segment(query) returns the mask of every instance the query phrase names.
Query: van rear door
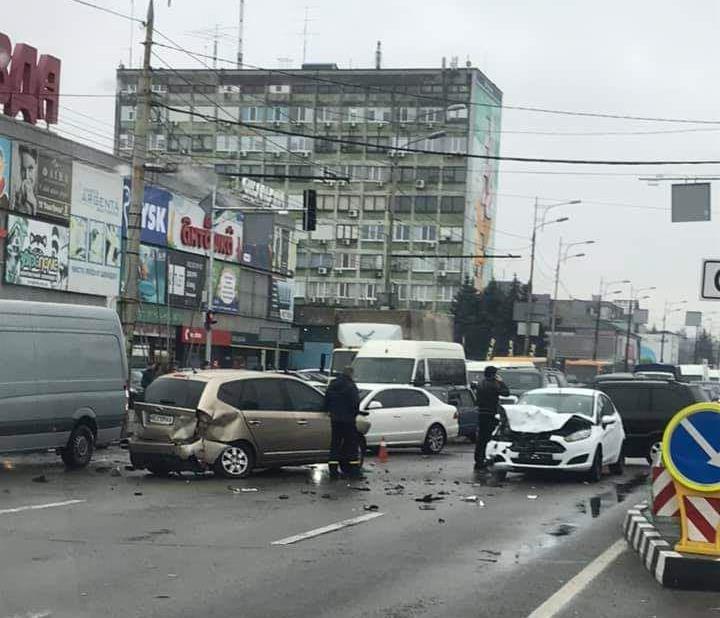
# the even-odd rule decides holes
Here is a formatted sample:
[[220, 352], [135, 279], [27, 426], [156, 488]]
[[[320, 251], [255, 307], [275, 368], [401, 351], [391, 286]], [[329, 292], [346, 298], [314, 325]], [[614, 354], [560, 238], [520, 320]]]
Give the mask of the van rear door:
[[195, 380], [184, 377], [168, 377], [156, 379], [145, 391], [145, 401], [136, 403], [135, 408], [136, 422], [138, 426], [136, 433], [137, 437], [143, 440], [163, 442], [181, 442], [191, 440], [197, 428], [197, 408], [207, 383], [200, 380]]

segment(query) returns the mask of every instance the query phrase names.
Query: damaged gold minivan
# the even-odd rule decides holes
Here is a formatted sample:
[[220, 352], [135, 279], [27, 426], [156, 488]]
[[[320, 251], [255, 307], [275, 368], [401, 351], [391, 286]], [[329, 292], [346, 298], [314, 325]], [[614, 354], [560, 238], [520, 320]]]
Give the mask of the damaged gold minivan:
[[[214, 470], [218, 474], [231, 478], [245, 478], [254, 468], [327, 462], [330, 442], [330, 417], [323, 409], [324, 397], [320, 391], [289, 375], [242, 370], [206, 370], [194, 372], [180, 372], [158, 378], [145, 390], [145, 402], [135, 404], [134, 431], [128, 442], [131, 463], [137, 469], [147, 469], [158, 475], [166, 475], [173, 471], [191, 470], [196, 471]], [[365, 452], [365, 436], [371, 423], [359, 416], [356, 422], [360, 436], [360, 460]]]

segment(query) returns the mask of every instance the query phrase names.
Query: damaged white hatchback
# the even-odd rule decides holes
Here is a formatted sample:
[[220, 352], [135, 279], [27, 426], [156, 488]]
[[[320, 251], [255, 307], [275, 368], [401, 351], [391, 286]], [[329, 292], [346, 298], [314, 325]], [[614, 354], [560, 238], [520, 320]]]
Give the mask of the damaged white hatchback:
[[623, 446], [625, 434], [620, 416], [610, 399], [603, 393], [597, 390], [577, 388], [547, 388], [533, 390], [524, 394], [516, 405], [505, 405], [500, 422], [486, 448], [486, 457], [492, 463], [494, 474], [502, 477], [509, 471], [521, 471], [531, 469], [551, 469], [585, 472], [588, 480], [595, 482], [600, 480], [604, 466], [608, 466], [612, 474], [622, 474], [624, 459]]

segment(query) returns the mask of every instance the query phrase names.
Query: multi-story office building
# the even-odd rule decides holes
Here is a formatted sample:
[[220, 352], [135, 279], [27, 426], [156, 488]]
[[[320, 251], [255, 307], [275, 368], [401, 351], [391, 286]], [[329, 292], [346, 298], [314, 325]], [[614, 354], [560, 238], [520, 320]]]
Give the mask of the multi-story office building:
[[[392, 303], [396, 308], [447, 310], [462, 279], [468, 277], [480, 286], [492, 276], [492, 264], [480, 257], [493, 243], [498, 161], [467, 155], [498, 156], [502, 92], [476, 68], [339, 70], [335, 65], [305, 65], [300, 70], [216, 70], [154, 69], [152, 87], [154, 107], [148, 144], [149, 154], [160, 161], [213, 165], [219, 173], [248, 174], [299, 199], [304, 188], [318, 191], [318, 230], [299, 239], [295, 292], [298, 303], [350, 306], [379, 306], [388, 300], [384, 294], [385, 253], [391, 254]], [[132, 150], [138, 71], [119, 69], [116, 126], [117, 155], [129, 155]], [[394, 193], [392, 234], [387, 228], [386, 210]], [[224, 180], [230, 187], [237, 179], [226, 175]], [[396, 148], [416, 149], [424, 152], [405, 152]]]

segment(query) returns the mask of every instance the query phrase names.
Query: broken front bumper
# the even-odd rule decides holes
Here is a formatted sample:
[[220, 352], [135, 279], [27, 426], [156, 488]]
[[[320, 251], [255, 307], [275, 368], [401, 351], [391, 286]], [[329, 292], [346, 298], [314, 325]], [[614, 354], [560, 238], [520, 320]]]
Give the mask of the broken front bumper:
[[132, 437], [128, 441], [128, 448], [132, 465], [136, 468], [150, 468], [159, 466], [178, 471], [186, 470], [197, 471], [203, 471], [211, 468], [222, 450], [227, 446], [223, 443], [215, 442], [201, 438], [189, 443], [163, 443], [155, 441], [147, 441]]
[[489, 441], [486, 450], [486, 458], [493, 463], [494, 467], [501, 470], [546, 469], [575, 470], [582, 471], [590, 469], [592, 464], [595, 442], [591, 439], [574, 442], [566, 442], [554, 436], [548, 439], [535, 441], [520, 445], [516, 442], [493, 440]]

